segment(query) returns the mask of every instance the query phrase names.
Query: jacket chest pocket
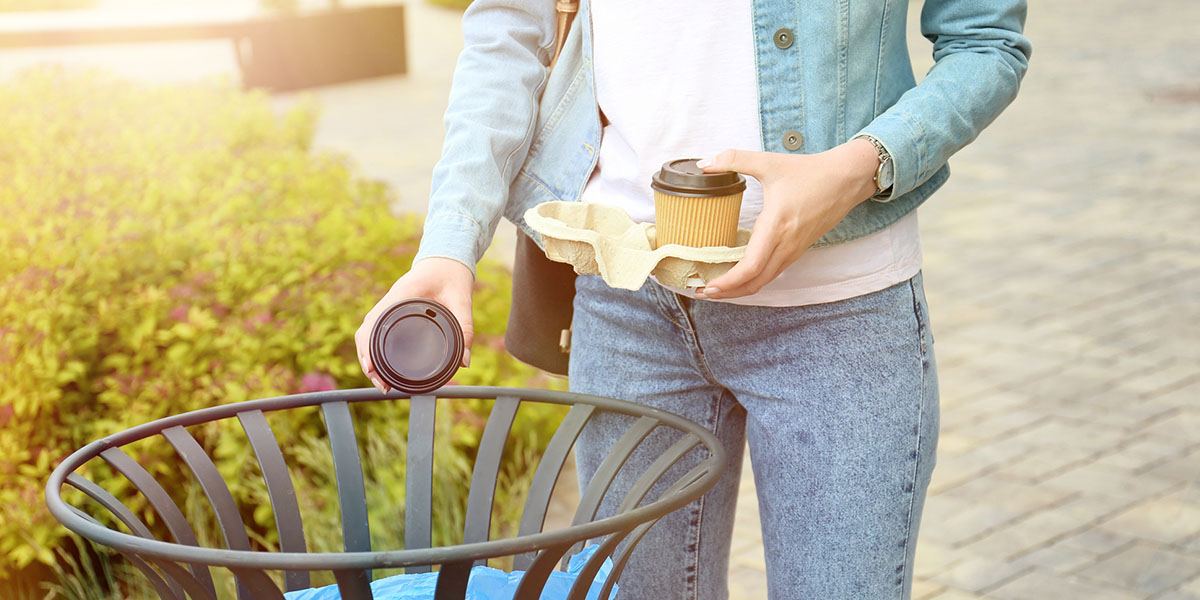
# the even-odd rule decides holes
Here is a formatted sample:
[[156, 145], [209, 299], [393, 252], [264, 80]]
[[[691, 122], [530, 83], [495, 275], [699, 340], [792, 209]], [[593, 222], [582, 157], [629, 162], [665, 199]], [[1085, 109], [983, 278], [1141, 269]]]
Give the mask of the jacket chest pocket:
[[536, 132], [526, 160], [520, 173], [542, 187], [557, 200], [577, 200], [595, 162], [600, 140], [599, 115], [587, 70], [591, 63], [584, 63], [584, 67], [577, 70], [568, 85], [552, 96], [549, 91], [544, 98]]

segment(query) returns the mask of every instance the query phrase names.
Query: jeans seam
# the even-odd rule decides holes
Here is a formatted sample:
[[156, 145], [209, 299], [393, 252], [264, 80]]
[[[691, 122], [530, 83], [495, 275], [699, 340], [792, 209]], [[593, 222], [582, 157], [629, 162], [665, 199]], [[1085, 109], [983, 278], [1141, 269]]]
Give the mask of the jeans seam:
[[[693, 353], [694, 363], [702, 376], [715, 385], [715, 378], [704, 362], [702, 353], [694, 339], [695, 333], [694, 324], [676, 294], [651, 282], [650, 286], [656, 286], [652, 290], [661, 310], [668, 319], [681, 330], [685, 343]], [[688, 552], [684, 596], [693, 600], [699, 600], [698, 577], [701, 539], [706, 501], [706, 495], [702, 495], [696, 502], [695, 507], [689, 514], [687, 541], [693, 542], [694, 549]], [[720, 431], [721, 415], [720, 406], [729, 392], [720, 386], [721, 393], [713, 403], [708, 421], [709, 429], [715, 434]]]
[[[699, 571], [699, 562], [701, 539], [703, 528], [704, 511], [707, 493], [699, 498], [697, 507], [694, 513], [696, 517], [694, 525], [690, 525], [690, 537], [695, 540], [694, 549], [691, 554], [691, 573], [688, 580], [688, 593], [693, 600], [699, 600], [699, 591], [696, 582]], [[709, 420], [711, 424], [710, 429], [715, 436], [719, 434], [721, 422], [721, 406], [728, 391], [723, 389], [712, 406], [712, 412]]]
[[686, 327], [677, 319], [676, 307], [670, 304], [664, 294], [668, 291], [652, 281], [646, 284], [650, 286], [650, 290], [653, 297], [660, 310], [672, 324], [682, 329]]
[[685, 336], [687, 344], [693, 352], [697, 368], [701, 371], [701, 375], [710, 383], [717, 386], [723, 387], [709, 367], [707, 363], [707, 359], [702, 350], [698, 342], [693, 322], [688, 316], [689, 327]]
[[916, 448], [910, 480], [909, 503], [906, 516], [904, 542], [902, 547], [899, 597], [904, 600], [906, 588], [904, 582], [909, 579], [908, 571], [910, 567], [908, 557], [909, 546], [914, 542], [911, 540], [913, 516], [917, 491], [916, 487], [921, 463], [923, 413], [923, 409], [927, 387], [927, 380], [925, 370], [927, 359], [927, 349], [924, 337], [925, 333], [925, 327], [921, 313], [921, 308], [914, 277], [908, 281], [912, 298], [914, 314], [917, 325], [917, 336], [919, 341], [920, 355], [920, 387], [917, 408], [917, 419], [915, 431], [916, 439]]
[[680, 329], [685, 344], [691, 353], [693, 364], [701, 376], [709, 383], [716, 386], [724, 387], [718, 380], [707, 364], [703, 352], [699, 345], [694, 322], [680, 301], [680, 295], [656, 284], [651, 284], [657, 286], [654, 292], [660, 308], [670, 321]]
[[694, 320], [683, 305], [680, 299], [683, 296], [664, 288], [665, 292], [670, 295], [672, 302], [685, 322], [679, 324], [684, 330], [685, 341], [693, 354], [695, 363], [701, 375], [710, 383], [724, 388], [707, 364], [706, 358], [698, 340], [698, 335]]

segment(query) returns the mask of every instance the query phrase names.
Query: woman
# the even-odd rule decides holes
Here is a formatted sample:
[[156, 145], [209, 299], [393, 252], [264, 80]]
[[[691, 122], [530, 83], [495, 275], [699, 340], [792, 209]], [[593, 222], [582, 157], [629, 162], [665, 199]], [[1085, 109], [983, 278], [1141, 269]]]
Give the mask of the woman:
[[[403, 297], [431, 297], [449, 306], [470, 334], [473, 269], [502, 214], [524, 228], [523, 211], [548, 199], [614, 203], [640, 221], [654, 218], [649, 178], [668, 159], [700, 155], [707, 171], [734, 170], [751, 175], [740, 218], [753, 232], [744, 260], [700, 290], [668, 289], [651, 280], [636, 293], [611, 289], [595, 276], [577, 279], [570, 389], [651, 404], [710, 427], [729, 450], [729, 473], [710, 493], [660, 522], [639, 546], [621, 579], [624, 599], [726, 599], [730, 542], [743, 444], [748, 441], [759, 496], [770, 598], [909, 598], [917, 529], [935, 458], [938, 412], [933, 349], [921, 279], [916, 208], [946, 181], [948, 157], [975, 138], [1016, 95], [1030, 55], [1023, 0], [925, 0], [921, 28], [934, 45], [935, 67], [916, 85], [905, 41], [906, 1], [696, 0], [685, 2], [585, 1], [550, 77], [547, 66], [554, 41], [553, 0], [476, 0], [463, 18], [465, 40], [448, 105], [444, 154], [434, 170], [430, 207], [417, 260], [365, 319], [357, 337], [365, 373], [382, 388], [365, 351], [365, 338], [380, 311]], [[578, 442], [578, 472], [584, 484], [628, 422], [608, 416], [591, 421]], [[671, 441], [652, 434], [631, 458], [633, 473], [653, 460]]]

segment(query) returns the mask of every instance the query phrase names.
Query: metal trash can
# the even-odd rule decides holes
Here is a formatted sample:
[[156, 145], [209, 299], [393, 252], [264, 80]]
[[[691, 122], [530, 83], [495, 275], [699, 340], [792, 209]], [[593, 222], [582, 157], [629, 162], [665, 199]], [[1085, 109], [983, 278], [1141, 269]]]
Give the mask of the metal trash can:
[[[599, 596], [607, 599], [636, 543], [658, 519], [698, 498], [716, 484], [726, 460], [718, 440], [704, 428], [673, 414], [611, 398], [531, 389], [450, 386], [422, 396], [384, 395], [373, 389], [344, 390], [284, 396], [211, 407], [153, 421], [90, 443], [70, 455], [52, 473], [45, 488], [49, 511], [69, 529], [87, 539], [121, 552], [143, 573], [163, 600], [216, 600], [211, 567], [231, 570], [241, 600], [283, 599], [283, 592], [311, 588], [310, 571], [331, 571], [344, 600], [372, 599], [370, 569], [404, 567], [409, 574], [438, 570], [435, 600], [464, 600], [472, 567], [489, 558], [513, 557], [516, 569], [525, 569], [513, 600], [537, 600], [550, 574], [590, 540], [599, 544], [576, 578], [568, 600], [584, 600], [604, 560], [611, 559], [611, 570]], [[368, 402], [410, 402], [406, 472], [405, 549], [372, 550], [368, 525], [365, 486], [350, 404]], [[332, 450], [345, 552], [308, 553], [295, 492], [283, 453], [263, 413], [319, 406]], [[431, 548], [434, 417], [438, 402], [495, 399], [481, 437], [468, 495], [463, 544]], [[557, 404], [571, 407], [536, 467], [516, 538], [489, 540], [492, 503], [504, 446], [519, 406], [524, 402]], [[248, 439], [261, 469], [274, 514], [281, 552], [253, 551], [238, 506], [214, 464], [187, 427], [236, 417]], [[572, 524], [565, 529], [542, 531], [554, 485], [581, 430], [593, 415], [606, 412], [632, 416], [630, 427], [612, 449], [582, 493]], [[122, 447], [141, 440], [159, 437], [171, 445], [198, 482], [214, 511], [226, 548], [200, 547], [191, 525], [162, 485]], [[637, 446], [656, 428], [671, 429], [678, 440], [639, 475], [613, 515], [597, 519], [597, 512], [615, 477]], [[81, 475], [79, 470], [92, 459], [107, 463], [145, 497], [174, 540], [161, 540], [116, 496]], [[126, 526], [131, 534], [116, 530], [61, 498], [63, 484], [79, 489]], [[678, 460], [697, 446], [707, 450], [708, 456], [646, 504], [647, 494]], [[268, 571], [282, 571], [282, 591]]]

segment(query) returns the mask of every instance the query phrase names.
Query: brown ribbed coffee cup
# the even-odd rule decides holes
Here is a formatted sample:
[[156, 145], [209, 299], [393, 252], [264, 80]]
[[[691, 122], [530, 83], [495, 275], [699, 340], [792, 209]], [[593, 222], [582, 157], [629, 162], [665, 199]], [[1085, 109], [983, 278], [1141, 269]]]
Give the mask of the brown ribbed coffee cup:
[[736, 245], [741, 202], [746, 185], [744, 177], [735, 172], [705, 173], [696, 163], [698, 158], [669, 160], [652, 179], [651, 187], [654, 191], [656, 230], [656, 245], [677, 244], [696, 247]]

